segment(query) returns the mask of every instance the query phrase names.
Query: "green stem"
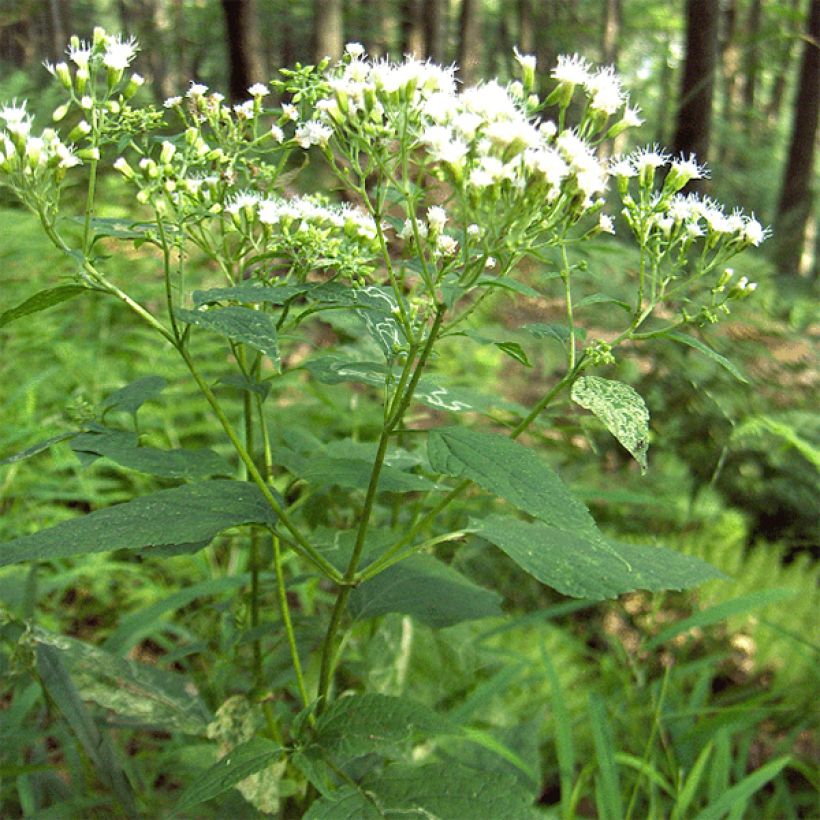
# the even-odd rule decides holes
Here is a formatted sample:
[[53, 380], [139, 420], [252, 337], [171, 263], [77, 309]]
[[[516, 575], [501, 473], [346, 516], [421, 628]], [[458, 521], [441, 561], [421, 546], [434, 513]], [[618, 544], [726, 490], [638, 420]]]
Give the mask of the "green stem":
[[200, 374], [185, 346], [178, 346], [177, 348], [198, 386], [220, 422], [225, 432], [246, 468], [251, 479], [260, 490], [271, 508], [276, 514], [283, 527], [290, 533], [294, 540], [301, 548], [306, 557], [329, 578], [337, 583], [343, 583], [343, 578], [339, 571], [328, 562], [304, 536], [289, 517], [286, 511], [275, 497], [244, 446], [213, 392]]
[[305, 682], [289, 608], [283, 570], [280, 543], [279, 538], [274, 534], [272, 538], [277, 585], [277, 591], [281, 617], [285, 630], [298, 689], [304, 708], [308, 707], [310, 703]]
[[569, 336], [568, 367], [570, 372], [574, 370], [576, 354], [576, 337], [573, 311], [571, 287], [571, 272], [566, 247], [566, 242], [561, 244], [563, 268], [561, 273], [565, 287], [565, 298], [567, 321], [569, 332]]
[[446, 308], [438, 304], [428, 338], [418, 360], [404, 395], [396, 395], [393, 404], [394, 410], [389, 413], [381, 434], [369, 481], [356, 539], [350, 559], [339, 589], [323, 644], [318, 691], [319, 702], [317, 711], [321, 714], [327, 706], [337, 651], [337, 636], [363, 552], [378, 485], [379, 477], [392, 433], [399, 424], [410, 403], [440, 330]]
[[85, 207], [82, 246], [83, 255], [87, 256], [91, 248], [92, 241], [91, 236], [91, 222], [93, 218], [98, 160], [92, 160], [89, 165], [89, 177]]

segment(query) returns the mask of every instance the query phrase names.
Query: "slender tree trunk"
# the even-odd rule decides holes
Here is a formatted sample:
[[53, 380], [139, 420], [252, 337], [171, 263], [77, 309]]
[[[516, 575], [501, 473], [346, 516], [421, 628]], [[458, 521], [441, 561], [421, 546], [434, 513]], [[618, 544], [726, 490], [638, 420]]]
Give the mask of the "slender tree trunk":
[[755, 105], [760, 64], [760, 47], [761, 28], [763, 13], [763, 5], [762, 0], [752, 0], [746, 24], [746, 36], [747, 40], [744, 64], [744, 79], [743, 102], [747, 117], [752, 113]]
[[617, 67], [619, 48], [620, 33], [622, 20], [622, 0], [604, 0], [604, 14], [601, 50], [603, 63]]
[[[792, 34], [791, 25], [788, 32], [783, 34], [783, 47], [779, 59], [775, 60], [776, 66], [766, 111], [769, 120], [775, 122], [779, 119], [786, 88], [787, 80], [793, 60], [794, 44], [797, 37]], [[789, 9], [793, 14], [797, 14], [800, 0], [790, 0]]]
[[820, 0], [811, 0], [800, 68], [799, 80], [793, 107], [792, 134], [775, 221], [775, 233], [772, 245], [775, 258], [781, 272], [791, 274], [799, 272], [804, 240], [812, 209], [813, 201], [811, 185], [820, 106]]
[[557, 13], [556, 0], [536, 0], [532, 7], [535, 32], [534, 48], [538, 64], [542, 72], [548, 74], [556, 63], [558, 52], [553, 35]]
[[327, 56], [335, 60], [341, 57], [344, 45], [343, 10], [342, 0], [314, 0], [313, 60], [318, 63]]
[[[707, 161], [710, 148], [714, 78], [717, 59], [718, 31], [718, 4], [710, 0], [687, 0], [686, 10], [687, 24], [687, 37], [686, 56], [682, 81], [675, 139], [674, 150], [683, 154], [695, 153], [701, 161]], [[702, 186], [696, 184], [690, 186], [690, 190], [699, 190]]]
[[444, 0], [423, 0], [422, 5], [425, 56], [440, 64], [445, 61], [444, 52]]
[[674, 70], [671, 60], [669, 34], [665, 34], [664, 43], [664, 48], [658, 84], [659, 85], [658, 102], [655, 119], [656, 121], [655, 142], [661, 145], [667, 145], [669, 138], [666, 128], [672, 117], [670, 112], [673, 93]]
[[264, 79], [264, 73], [260, 63], [258, 35], [259, 31], [254, 0], [221, 0], [225, 21], [229, 71], [229, 94], [231, 99], [236, 102], [247, 99], [249, 86]]
[[386, 0], [362, 0], [363, 11], [366, 22], [364, 44], [369, 55], [377, 57], [384, 55], [389, 51], [390, 43], [388, 11]]
[[421, 0], [401, 0], [400, 6], [401, 26], [401, 45], [402, 53], [420, 58], [424, 55], [424, 31], [421, 16]]
[[720, 6], [718, 26], [718, 44], [720, 75], [720, 121], [724, 127], [721, 134], [717, 152], [719, 164], [732, 164], [732, 134], [736, 113], [740, 106], [741, 62], [741, 52], [737, 37], [738, 30], [737, 21], [737, 0], [728, 0], [725, 5]]
[[532, 54], [534, 50], [534, 26], [532, 0], [518, 0], [518, 44], [520, 51], [524, 54]]
[[459, 38], [457, 62], [462, 80], [465, 85], [472, 85], [479, 79], [481, 66], [481, 31], [482, 27], [481, 16], [481, 5], [480, 0], [462, 0], [459, 27]]

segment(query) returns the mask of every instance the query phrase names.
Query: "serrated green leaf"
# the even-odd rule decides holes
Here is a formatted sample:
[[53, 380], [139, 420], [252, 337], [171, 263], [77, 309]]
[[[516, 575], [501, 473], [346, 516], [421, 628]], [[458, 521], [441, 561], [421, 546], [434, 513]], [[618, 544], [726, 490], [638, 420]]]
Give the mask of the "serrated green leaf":
[[295, 297], [302, 295], [317, 287], [315, 284], [284, 285], [280, 284], [267, 286], [247, 283], [236, 286], [194, 291], [192, 295], [192, 301], [196, 308], [225, 301], [229, 301], [254, 304], [263, 304], [282, 305]]
[[19, 452], [0, 460], [0, 466], [17, 462], [24, 460], [48, 449], [58, 443], [73, 438], [79, 434], [75, 431], [62, 433], [39, 442]]
[[313, 803], [302, 820], [383, 820], [385, 815], [378, 807], [373, 797], [353, 787], [345, 786]]
[[264, 400], [270, 392], [271, 386], [270, 381], [257, 381], [247, 378], [241, 374], [230, 374], [222, 377], [217, 384], [226, 385], [258, 395]]
[[333, 356], [326, 356], [307, 361], [303, 366], [317, 381], [326, 384], [334, 384], [351, 381], [380, 386], [385, 384], [387, 373], [385, 366], [380, 363], [365, 361], [359, 361]]
[[210, 540], [218, 533], [231, 527], [254, 523], [274, 524], [275, 515], [256, 486], [246, 482], [223, 480], [212, 480], [164, 490], [63, 522], [34, 534], [0, 544], [0, 566], [31, 560], [45, 560], [72, 555], [122, 549], [138, 550], [150, 546], [196, 543]]
[[276, 325], [270, 315], [244, 306], [229, 306], [204, 310], [177, 309], [175, 313], [178, 318], [185, 322], [205, 328], [236, 341], [244, 343], [268, 356], [278, 369], [280, 362]]
[[91, 219], [91, 225], [94, 230], [94, 240], [104, 237], [110, 237], [122, 239], [144, 239], [147, 232], [152, 227], [152, 223], [142, 223], [125, 219], [95, 217]]
[[204, 735], [212, 716], [192, 683], [181, 675], [121, 657], [82, 641], [35, 627], [30, 634], [38, 645], [58, 652], [81, 697], [143, 725], [175, 730], [196, 735]]
[[341, 761], [348, 761], [361, 756], [377, 752], [384, 755], [393, 755], [406, 753], [410, 739], [420, 736], [433, 736], [457, 731], [444, 716], [437, 713], [422, 704], [407, 699], [378, 694], [363, 694], [338, 698], [320, 717], [315, 728], [314, 743], [323, 753]]
[[120, 411], [134, 414], [147, 401], [155, 397], [167, 386], [167, 382], [164, 378], [157, 376], [147, 376], [134, 381], [120, 389], [114, 391], [104, 398], [101, 404], [104, 416], [106, 412], [115, 411]]
[[643, 400], [637, 392], [625, 383], [593, 376], [587, 376], [579, 378], [572, 387], [571, 396], [572, 400], [598, 417], [612, 434], [633, 456], [645, 472], [647, 467], [646, 454], [648, 449], [649, 413]]
[[[310, 483], [329, 486], [336, 486], [366, 490], [368, 486], [373, 466], [371, 462], [355, 459], [342, 459], [319, 455], [308, 460], [299, 476]], [[421, 492], [435, 489], [435, 484], [423, 476], [405, 472], [385, 464], [381, 469], [379, 476], [378, 490], [382, 492]]]
[[561, 529], [597, 534], [597, 527], [587, 508], [564, 484], [555, 472], [532, 451], [510, 438], [461, 427], [450, 427], [432, 430], [428, 439], [428, 455], [432, 468], [438, 472], [455, 477], [471, 479], [485, 489], [502, 497], [521, 510]]
[[35, 294], [16, 306], [0, 313], [0, 327], [25, 316], [40, 312], [53, 306], [75, 297], [81, 293], [90, 289], [82, 285], [66, 284], [43, 290]]
[[715, 351], [710, 347], [698, 339], [683, 333], [673, 331], [666, 334], [666, 337], [681, 344], [688, 346], [700, 352], [710, 359], [718, 364], [729, 372], [739, 381], [745, 384], [749, 384], [749, 381], [738, 367], [728, 359]]
[[204, 478], [216, 475], [227, 476], [233, 474], [233, 469], [229, 463], [214, 451], [205, 448], [193, 450], [189, 449], [178, 449], [166, 450], [150, 447], [138, 447], [136, 437], [132, 434], [114, 430], [106, 430], [99, 432], [92, 432], [79, 435], [72, 441], [72, 449], [78, 452], [88, 452], [103, 456], [124, 467], [148, 474], [166, 478]]
[[177, 814], [226, 792], [246, 778], [268, 767], [284, 754], [283, 748], [271, 741], [263, 738], [256, 737], [235, 747], [187, 787], [174, 807], [173, 814]]
[[583, 532], [568, 532], [538, 521], [527, 522], [498, 515], [492, 515], [484, 519], [471, 521], [471, 526], [479, 535], [499, 548], [524, 570], [541, 582], [568, 596], [598, 600], [615, 597], [625, 592], [641, 589], [653, 591], [665, 589], [686, 589], [708, 580], [727, 577], [718, 570], [700, 559], [658, 547], [649, 547], [602, 540]]
[[433, 628], [442, 628], [464, 621], [500, 615], [501, 595], [476, 585], [452, 568], [431, 556], [415, 555], [393, 566], [352, 590], [349, 605], [352, 617], [360, 620], [394, 612], [406, 614]]

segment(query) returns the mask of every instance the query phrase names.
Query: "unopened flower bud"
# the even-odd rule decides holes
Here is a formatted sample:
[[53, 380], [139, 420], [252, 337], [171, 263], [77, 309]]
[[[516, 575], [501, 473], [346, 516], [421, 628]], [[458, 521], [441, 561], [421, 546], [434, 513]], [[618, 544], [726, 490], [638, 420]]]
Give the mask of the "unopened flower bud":
[[76, 92], [81, 95], [84, 92], [89, 80], [89, 73], [86, 67], [81, 66], [76, 70], [75, 76]]
[[86, 95], [81, 98], [80, 103], [81, 107], [85, 110], [89, 110], [93, 108], [93, 100], [91, 96]]
[[80, 120], [73, 129], [69, 132], [68, 139], [71, 142], [75, 142], [87, 136], [91, 131], [91, 125], [85, 120]]
[[53, 111], [52, 118], [54, 122], [60, 122], [66, 115], [70, 109], [70, 103], [66, 103], [59, 106]]
[[89, 147], [78, 150], [76, 154], [80, 159], [96, 161], [100, 160], [100, 153], [98, 148], [94, 147]]
[[54, 67], [54, 74], [66, 90], [72, 90], [72, 79], [69, 67], [66, 62], [59, 62]]
[[106, 108], [110, 113], [117, 114], [121, 113], [121, 106], [119, 102], [113, 99], [106, 102]]
[[94, 46], [97, 47], [106, 45], [108, 40], [108, 36], [104, 28], [97, 26], [93, 29], [92, 41]]
[[131, 180], [135, 178], [135, 173], [133, 169], [125, 158], [121, 156], [116, 159], [112, 167], [120, 173], [127, 179]]
[[162, 164], [166, 164], [170, 163], [176, 152], [176, 146], [172, 143], [166, 140], [167, 141], [163, 141], [160, 156], [160, 161]]

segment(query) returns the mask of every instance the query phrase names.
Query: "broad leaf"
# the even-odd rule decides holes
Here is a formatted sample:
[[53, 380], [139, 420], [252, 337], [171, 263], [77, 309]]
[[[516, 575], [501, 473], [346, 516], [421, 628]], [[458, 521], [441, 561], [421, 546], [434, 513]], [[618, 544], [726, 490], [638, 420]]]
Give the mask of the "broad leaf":
[[204, 291], [198, 290], [194, 291], [192, 296], [193, 302], [196, 307], [227, 301], [245, 303], [282, 305], [295, 297], [306, 293], [317, 286], [313, 284], [287, 285], [258, 285], [247, 283], [236, 286], [212, 289]]
[[268, 356], [278, 369], [280, 362], [276, 326], [270, 315], [247, 307], [239, 306], [230, 306], [203, 310], [193, 310], [179, 309], [175, 311], [177, 317], [185, 322], [205, 328], [236, 341], [244, 343]]
[[647, 466], [646, 455], [648, 448], [649, 413], [643, 400], [637, 392], [625, 383], [593, 376], [579, 378], [572, 387], [571, 396], [572, 400], [598, 417], [612, 434], [633, 456], [645, 473]]
[[626, 302], [607, 295], [598, 293], [599, 294], [592, 294], [583, 298], [574, 305], [574, 307], [579, 308], [592, 304], [615, 304], [628, 312], [633, 308]]
[[[532, 323], [523, 326], [523, 329], [536, 338], [542, 338], [553, 339], [565, 346], [569, 343], [570, 333], [569, 329], [565, 324], [549, 323]], [[586, 336], [586, 332], [584, 328], [576, 328], [575, 331], [576, 338], [583, 340]]]
[[42, 311], [60, 303], [75, 297], [81, 293], [90, 289], [81, 285], [68, 284], [58, 286], [40, 291], [16, 306], [0, 313], [0, 328], [19, 318]]
[[221, 759], [202, 774], [185, 790], [174, 808], [174, 815], [224, 793], [248, 777], [267, 768], [283, 755], [284, 749], [272, 741], [259, 737], [255, 737], [235, 747]]
[[192, 682], [180, 675], [120, 657], [90, 644], [62, 635], [50, 633], [40, 628], [33, 628], [32, 636], [39, 646], [47, 647], [59, 654], [81, 697], [139, 724], [204, 736], [212, 715], [199, 696]]
[[45, 560], [79, 554], [122, 549], [138, 550], [150, 546], [194, 543], [208, 541], [220, 532], [231, 527], [253, 523], [274, 524], [275, 515], [256, 486], [246, 482], [226, 480], [212, 480], [164, 490], [63, 522], [34, 534], [0, 544], [0, 566], [31, 560]]
[[505, 772], [493, 772], [491, 776], [486, 772], [451, 761], [418, 766], [397, 763], [387, 766], [382, 772], [369, 775], [361, 782], [362, 791], [346, 787], [314, 804], [305, 816], [305, 820], [346, 820], [380, 818], [385, 816], [451, 819], [472, 818], [507, 818], [521, 820], [540, 817], [532, 806], [535, 797], [518, 785], [514, 777]]
[[476, 287], [498, 288], [519, 294], [529, 298], [536, 299], [542, 298], [542, 294], [533, 288], [514, 279], [508, 278], [490, 278], [482, 277], [476, 283]]
[[65, 432], [49, 438], [32, 445], [24, 450], [0, 460], [0, 466], [17, 462], [24, 460], [48, 449], [54, 445], [65, 440], [70, 439], [78, 435], [76, 431], [72, 432]]
[[594, 534], [598, 532], [594, 520], [584, 504], [570, 492], [555, 472], [532, 451], [510, 438], [460, 427], [434, 429], [428, 437], [428, 455], [433, 470], [452, 476], [471, 479], [485, 489], [502, 497], [521, 510], [563, 529]]
[[748, 384], [748, 380], [738, 367], [728, 359], [715, 351], [703, 342], [691, 336], [678, 332], [674, 331], [666, 334], [666, 337], [681, 344], [685, 345], [697, 350], [732, 374], [738, 380], [743, 383]]
[[332, 356], [327, 356], [309, 360], [303, 366], [318, 381], [325, 384], [333, 384], [353, 381], [378, 386], [384, 386], [387, 376], [387, 371], [384, 365], [380, 363], [365, 361], [358, 361]]
[[196, 450], [182, 449], [163, 450], [157, 448], [136, 446], [136, 438], [133, 434], [114, 430], [105, 430], [98, 433], [92, 432], [77, 436], [72, 443], [72, 449], [79, 452], [88, 452], [103, 456], [124, 467], [152, 475], [168, 478], [203, 478], [215, 475], [228, 476], [233, 473], [233, 469], [229, 463], [214, 451], [205, 448]]
[[431, 736], [457, 731], [445, 718], [422, 704], [402, 698], [376, 694], [365, 694], [339, 698], [328, 709], [319, 719], [315, 728], [314, 743], [323, 753], [343, 762], [375, 752], [387, 755], [403, 754], [409, 747], [409, 741], [418, 735]]
[[[372, 462], [356, 459], [342, 459], [319, 455], [308, 460], [299, 476], [310, 483], [329, 486], [338, 486], [356, 489], [367, 490], [373, 466]], [[421, 492], [435, 489], [436, 485], [428, 479], [420, 475], [405, 472], [395, 467], [384, 465], [379, 475], [378, 490], [397, 493], [410, 492]]]
[[428, 555], [416, 555], [396, 564], [352, 590], [349, 604], [351, 615], [359, 620], [394, 612], [410, 615], [420, 622], [434, 628], [443, 628], [463, 621], [500, 615], [500, 594], [476, 585], [449, 566]]
[[541, 582], [568, 596], [598, 600], [615, 597], [625, 592], [641, 589], [652, 591], [667, 589], [686, 589], [709, 580], [727, 577], [723, 573], [700, 559], [666, 549], [599, 540], [583, 532], [572, 533], [539, 522], [527, 522], [497, 515], [492, 515], [485, 519], [471, 521], [471, 526], [479, 535], [499, 548], [524, 570]]
[[101, 406], [104, 415], [110, 411], [120, 411], [135, 414], [142, 404], [158, 395], [167, 386], [167, 382], [164, 378], [157, 376], [148, 376], [137, 380], [111, 393], [103, 399]]

